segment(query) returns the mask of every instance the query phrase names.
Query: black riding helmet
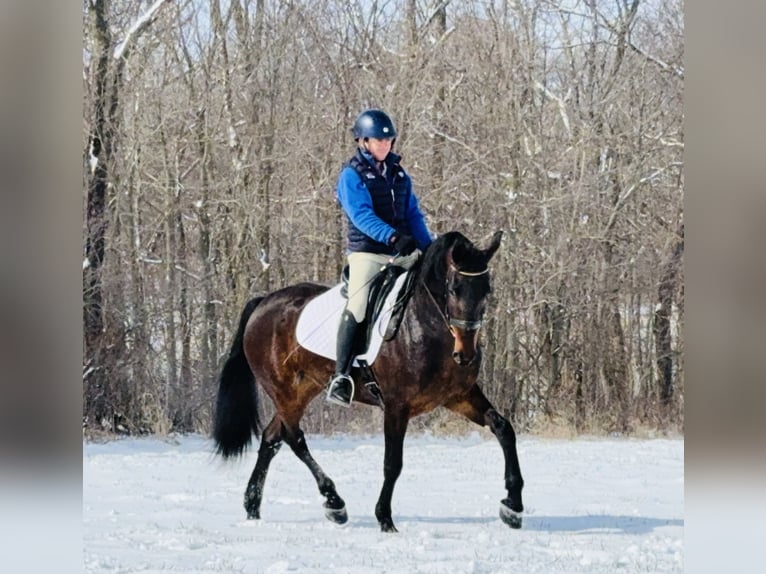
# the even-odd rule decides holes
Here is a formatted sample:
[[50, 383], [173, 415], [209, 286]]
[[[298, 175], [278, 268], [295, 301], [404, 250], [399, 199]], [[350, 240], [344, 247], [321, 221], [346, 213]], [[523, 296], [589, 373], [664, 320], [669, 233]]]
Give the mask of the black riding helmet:
[[354, 124], [352, 131], [355, 139], [370, 138], [382, 139], [391, 138], [395, 138], [397, 134], [393, 123], [390, 117], [384, 111], [377, 109], [369, 109], [358, 115]]

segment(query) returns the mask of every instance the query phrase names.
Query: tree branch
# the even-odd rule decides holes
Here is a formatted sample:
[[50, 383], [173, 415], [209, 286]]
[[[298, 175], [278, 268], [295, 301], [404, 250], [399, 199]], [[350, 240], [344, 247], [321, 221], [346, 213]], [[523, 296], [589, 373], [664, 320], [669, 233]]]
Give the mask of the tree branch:
[[605, 234], [614, 226], [618, 212], [639, 186], [652, 180], [673, 165], [672, 164], [656, 170], [650, 174], [640, 179], [636, 182], [623, 194], [616, 201], [613, 211], [605, 228]]
[[534, 81], [535, 86], [543, 95], [557, 104], [561, 118], [569, 138], [572, 139], [572, 132], [566, 108], [566, 104], [564, 98], [558, 97], [549, 90], [541, 83], [537, 80]]
[[137, 38], [156, 20], [159, 10], [168, 0], [156, 0], [154, 4], [141, 16], [134, 23], [127, 32], [124, 39], [115, 47], [113, 54], [114, 59], [118, 60], [127, 56], [129, 50]]
[[669, 65], [658, 58], [637, 47], [629, 38], [627, 41], [627, 45], [634, 51], [659, 67], [664, 71], [675, 75], [683, 80], [684, 78], [684, 71], [683, 67], [677, 67]]

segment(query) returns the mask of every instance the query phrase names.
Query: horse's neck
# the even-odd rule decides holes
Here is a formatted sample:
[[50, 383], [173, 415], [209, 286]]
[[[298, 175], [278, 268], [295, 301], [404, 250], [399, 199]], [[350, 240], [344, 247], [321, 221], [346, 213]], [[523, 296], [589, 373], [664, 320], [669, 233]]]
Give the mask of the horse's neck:
[[432, 327], [427, 330], [429, 335], [437, 336], [443, 330], [449, 331], [448, 324], [443, 312], [444, 304], [442, 300], [442, 294], [434, 292], [423, 280], [419, 278], [416, 284], [411, 303], [408, 310], [415, 322], [422, 325]]

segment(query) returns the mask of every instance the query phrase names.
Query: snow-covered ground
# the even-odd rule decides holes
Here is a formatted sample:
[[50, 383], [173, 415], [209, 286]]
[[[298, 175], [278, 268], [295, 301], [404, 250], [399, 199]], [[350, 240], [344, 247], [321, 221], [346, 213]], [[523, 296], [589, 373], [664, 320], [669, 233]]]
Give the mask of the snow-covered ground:
[[494, 439], [477, 433], [466, 438], [406, 437], [403, 470], [393, 495], [393, 518], [399, 534], [381, 534], [373, 510], [382, 481], [383, 437], [307, 437], [310, 449], [346, 501], [350, 521], [340, 527], [323, 518], [322, 499], [307, 468], [285, 446], [273, 461], [266, 484], [261, 521], [246, 521], [241, 499], [257, 454], [251, 450], [241, 461], [225, 464], [212, 455], [212, 443], [204, 437], [182, 437], [169, 440], [137, 439], [83, 445], [83, 543], [85, 572], [104, 573], [208, 572], [346, 574], [410, 573], [439, 574], [682, 572], [684, 565], [684, 443], [682, 439], [547, 439], [519, 436], [518, 449], [525, 482], [524, 501], [526, 509], [523, 530], [511, 530], [498, 519], [499, 500], [504, 497], [502, 452]]

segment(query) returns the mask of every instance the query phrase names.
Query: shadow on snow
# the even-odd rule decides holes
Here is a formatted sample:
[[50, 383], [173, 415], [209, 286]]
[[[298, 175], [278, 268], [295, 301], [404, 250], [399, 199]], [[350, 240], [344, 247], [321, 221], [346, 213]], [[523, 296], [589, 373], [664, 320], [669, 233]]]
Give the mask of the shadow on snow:
[[[526, 515], [524, 519], [522, 531], [590, 533], [610, 534], [626, 534], [641, 535], [650, 533], [659, 527], [684, 527], [684, 519], [665, 519], [637, 516], [609, 515], [559, 516], [534, 516]], [[472, 517], [450, 516], [399, 516], [399, 520], [406, 529], [406, 523], [442, 525], [462, 524], [469, 525], [491, 525], [498, 522], [498, 528], [502, 524], [497, 516]], [[341, 528], [362, 529], [378, 529], [377, 520], [365, 518], [351, 519], [348, 524]], [[316, 523], [315, 518], [296, 522]]]

